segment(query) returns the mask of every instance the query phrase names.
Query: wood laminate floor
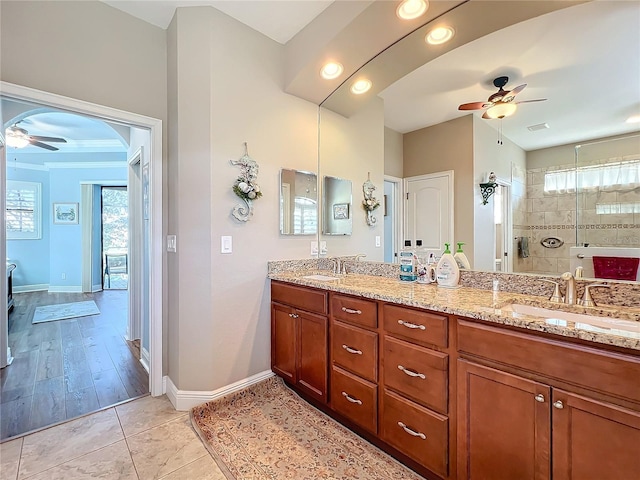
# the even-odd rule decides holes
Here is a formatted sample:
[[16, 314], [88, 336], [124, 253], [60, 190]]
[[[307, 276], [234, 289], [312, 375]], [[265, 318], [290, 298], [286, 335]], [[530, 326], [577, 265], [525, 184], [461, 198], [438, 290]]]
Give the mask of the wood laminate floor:
[[[0, 439], [4, 439], [88, 413], [148, 393], [148, 375], [139, 361], [135, 347], [124, 340], [127, 324], [128, 292], [124, 290], [107, 290], [92, 294], [35, 292], [14, 294], [15, 303], [9, 319], [9, 344], [14, 360], [12, 364], [0, 371]], [[39, 306], [94, 300], [101, 314], [36, 324], [31, 323], [35, 308]]]

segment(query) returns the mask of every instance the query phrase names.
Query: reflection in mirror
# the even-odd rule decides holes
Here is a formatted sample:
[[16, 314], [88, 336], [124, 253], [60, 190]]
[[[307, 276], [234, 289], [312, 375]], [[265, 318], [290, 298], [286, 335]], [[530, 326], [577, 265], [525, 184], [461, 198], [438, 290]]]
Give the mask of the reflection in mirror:
[[352, 181], [329, 176], [324, 176], [323, 181], [323, 203], [322, 207], [323, 215], [323, 229], [322, 233], [326, 235], [351, 235], [352, 231]]
[[286, 169], [281, 169], [280, 176], [280, 233], [284, 235], [317, 235], [318, 212], [317, 197], [317, 177], [315, 173]]

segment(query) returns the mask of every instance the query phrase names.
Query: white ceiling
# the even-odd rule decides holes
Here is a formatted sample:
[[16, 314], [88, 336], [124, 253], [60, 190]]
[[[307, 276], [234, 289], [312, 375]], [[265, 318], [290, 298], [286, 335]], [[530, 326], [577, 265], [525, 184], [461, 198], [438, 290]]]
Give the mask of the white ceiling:
[[232, 0], [219, 1], [211, 0], [207, 1], [171, 0], [101, 0], [107, 4], [164, 29], [168, 27], [177, 7], [200, 6], [212, 6], [230, 16], [282, 44], [288, 41], [333, 2], [333, 0]]
[[[640, 1], [595, 1], [564, 9], [523, 22], [488, 35], [447, 53], [426, 64], [385, 89], [380, 95], [384, 100], [386, 126], [404, 133], [469, 114], [456, 108], [463, 103], [484, 101], [497, 90], [491, 83], [496, 76], [509, 76], [508, 90], [524, 83], [528, 86], [517, 96], [516, 102], [547, 97], [547, 101], [519, 105], [516, 114], [501, 121], [504, 135], [525, 150], [530, 150], [640, 130], [640, 124], [624, 123], [629, 116], [640, 114]], [[531, 132], [526, 127], [547, 122], [549, 129]], [[496, 128], [501, 120], [484, 120]], [[478, 110], [474, 115], [481, 115], [485, 110]]]

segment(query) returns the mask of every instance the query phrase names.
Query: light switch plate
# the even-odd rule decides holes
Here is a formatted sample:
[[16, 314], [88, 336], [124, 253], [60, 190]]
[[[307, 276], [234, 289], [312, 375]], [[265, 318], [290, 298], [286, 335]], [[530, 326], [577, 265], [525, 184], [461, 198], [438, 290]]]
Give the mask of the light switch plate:
[[318, 242], [316, 241], [311, 241], [310, 254], [311, 256], [316, 257], [318, 256]]
[[381, 237], [379, 236], [375, 236], [375, 246], [377, 247], [381, 247]]
[[167, 235], [167, 252], [174, 253], [176, 253], [177, 249], [177, 239], [176, 235]]
[[221, 253], [225, 254], [229, 254], [232, 253], [232, 236], [221, 236]]
[[326, 241], [320, 241], [320, 255], [326, 255], [327, 253], [327, 246]]

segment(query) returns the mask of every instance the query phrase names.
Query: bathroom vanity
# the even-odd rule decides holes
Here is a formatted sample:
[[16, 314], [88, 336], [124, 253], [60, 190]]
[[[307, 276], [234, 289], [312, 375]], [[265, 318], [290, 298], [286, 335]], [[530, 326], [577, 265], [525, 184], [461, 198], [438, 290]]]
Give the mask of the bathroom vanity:
[[[469, 288], [447, 289], [367, 275], [349, 275], [323, 281], [309, 279], [299, 272], [270, 273], [272, 291], [272, 370], [309, 401], [427, 478], [458, 479], [476, 478], [535, 479], [603, 478], [632, 479], [640, 469], [640, 458], [635, 447], [640, 444], [640, 333], [632, 322], [630, 331], [539, 318], [510, 312], [502, 305], [538, 301], [544, 297]], [[627, 320], [640, 323], [640, 310], [627, 309]], [[601, 315], [614, 315], [603, 307], [595, 312]], [[579, 312], [580, 307], [558, 307]]]

